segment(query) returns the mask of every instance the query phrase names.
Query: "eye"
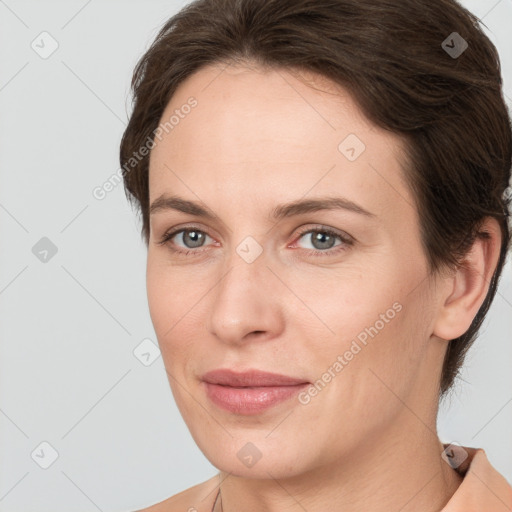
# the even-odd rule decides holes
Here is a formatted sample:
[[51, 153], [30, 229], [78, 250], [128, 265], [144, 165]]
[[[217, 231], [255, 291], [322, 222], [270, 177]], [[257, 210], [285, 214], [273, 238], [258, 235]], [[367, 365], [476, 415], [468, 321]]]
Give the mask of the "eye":
[[[319, 256], [331, 254], [344, 250], [349, 246], [353, 244], [353, 240], [350, 236], [333, 230], [329, 228], [319, 227], [318, 228], [305, 230], [299, 233], [299, 240], [303, 238], [311, 243], [312, 247], [311, 251], [314, 256]], [[336, 239], [340, 240], [339, 244], [335, 245]]]
[[[354, 243], [354, 239], [348, 235], [322, 226], [312, 229], [303, 229], [299, 234], [299, 240], [303, 238], [308, 241], [307, 234], [313, 248], [301, 247], [314, 256], [322, 256], [331, 255], [339, 252], [345, 250]], [[203, 252], [202, 248], [206, 246], [208, 238], [213, 239], [208, 234], [194, 226], [167, 231], [157, 243], [160, 245], [168, 245], [172, 252], [184, 255], [195, 254]], [[341, 242], [336, 244], [336, 238]]]
[[[201, 248], [205, 242], [206, 238], [212, 238], [204, 232], [194, 227], [189, 227], [187, 228], [183, 228], [165, 233], [162, 238], [158, 243], [161, 245], [169, 245], [169, 246], [173, 252], [188, 254], [194, 252], [203, 252], [195, 249]], [[183, 246], [176, 242], [180, 240]], [[173, 238], [177, 238], [175, 242], [172, 241]], [[178, 249], [174, 248], [178, 246]]]

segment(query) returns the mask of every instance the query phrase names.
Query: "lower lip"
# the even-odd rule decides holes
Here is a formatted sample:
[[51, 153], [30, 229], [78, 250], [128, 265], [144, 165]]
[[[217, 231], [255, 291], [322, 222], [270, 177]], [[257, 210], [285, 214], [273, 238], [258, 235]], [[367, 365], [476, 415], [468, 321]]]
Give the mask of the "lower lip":
[[211, 401], [221, 408], [237, 414], [250, 415], [258, 414], [275, 405], [291, 398], [309, 385], [308, 383], [287, 386], [251, 387], [239, 388], [202, 382], [206, 387], [206, 392]]

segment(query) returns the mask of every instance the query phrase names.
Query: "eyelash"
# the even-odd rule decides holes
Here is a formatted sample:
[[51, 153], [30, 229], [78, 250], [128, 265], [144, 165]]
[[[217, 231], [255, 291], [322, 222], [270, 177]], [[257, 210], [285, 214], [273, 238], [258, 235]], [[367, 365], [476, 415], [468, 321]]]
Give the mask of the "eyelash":
[[[305, 228], [298, 233], [298, 240], [308, 233], [322, 233], [340, 239], [342, 243], [335, 247], [324, 251], [313, 249], [303, 249], [310, 253], [313, 257], [332, 256], [344, 250], [349, 246], [353, 245], [354, 241], [350, 236], [344, 235], [329, 228], [320, 226], [316, 228]], [[158, 243], [158, 245], [168, 245], [170, 250], [175, 253], [178, 253], [184, 256], [201, 253], [205, 249], [187, 249], [189, 250], [178, 249], [171, 247], [170, 240], [177, 234], [188, 231], [193, 231], [208, 235], [205, 231], [201, 230], [194, 226], [188, 226], [186, 227], [166, 232]]]

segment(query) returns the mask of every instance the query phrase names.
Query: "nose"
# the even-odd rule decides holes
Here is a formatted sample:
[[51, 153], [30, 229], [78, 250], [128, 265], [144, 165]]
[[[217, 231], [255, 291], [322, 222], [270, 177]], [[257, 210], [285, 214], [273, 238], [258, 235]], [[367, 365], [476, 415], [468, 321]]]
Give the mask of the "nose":
[[263, 255], [251, 263], [247, 263], [235, 254], [235, 261], [227, 272], [223, 276], [211, 295], [207, 327], [212, 334], [225, 343], [233, 345], [247, 342], [250, 338], [269, 339], [279, 336], [284, 328], [284, 314], [282, 302], [285, 298], [282, 284], [268, 267]]

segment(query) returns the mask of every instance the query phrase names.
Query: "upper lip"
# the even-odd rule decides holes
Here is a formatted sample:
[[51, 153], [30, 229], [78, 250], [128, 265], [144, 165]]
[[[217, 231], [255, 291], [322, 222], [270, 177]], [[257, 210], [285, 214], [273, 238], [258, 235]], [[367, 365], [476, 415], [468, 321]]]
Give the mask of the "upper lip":
[[239, 373], [229, 369], [217, 369], [203, 374], [202, 380], [212, 384], [217, 384], [235, 387], [257, 387], [280, 386], [287, 386], [308, 383], [304, 379], [291, 377], [283, 375], [266, 372], [253, 369]]

